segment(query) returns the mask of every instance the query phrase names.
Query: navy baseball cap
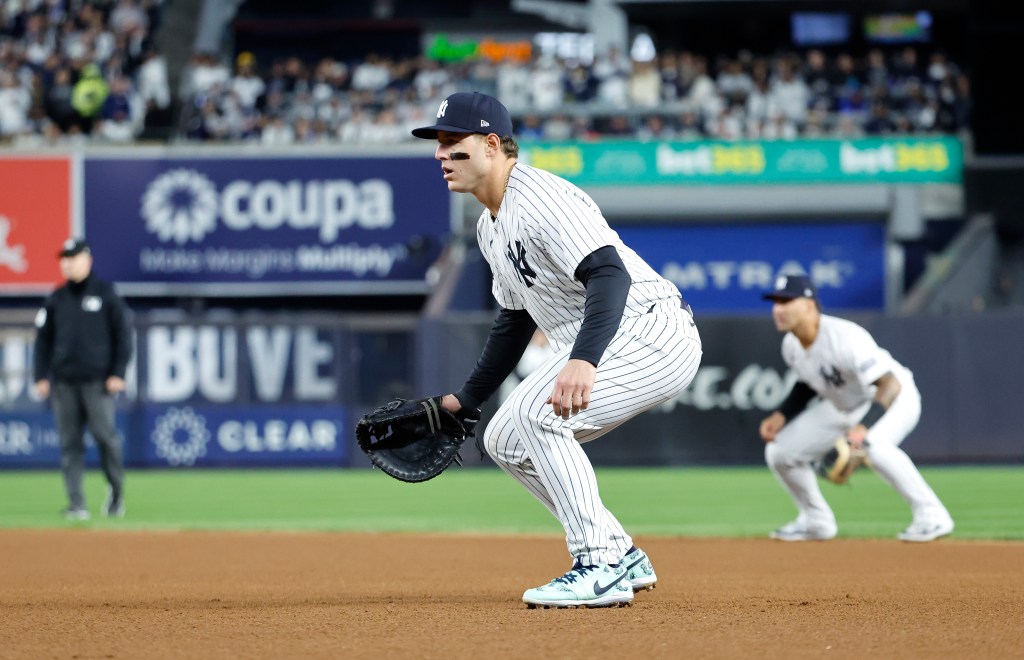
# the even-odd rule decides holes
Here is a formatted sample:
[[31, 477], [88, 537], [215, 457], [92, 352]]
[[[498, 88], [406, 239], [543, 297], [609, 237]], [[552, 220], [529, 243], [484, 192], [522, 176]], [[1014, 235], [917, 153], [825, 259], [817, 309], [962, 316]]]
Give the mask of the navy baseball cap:
[[775, 282], [774, 289], [762, 295], [763, 299], [778, 302], [784, 302], [802, 297], [817, 300], [817, 291], [812, 281], [808, 276], [800, 274], [779, 275]]
[[412, 135], [419, 138], [436, 139], [438, 131], [462, 133], [496, 134], [500, 137], [513, 136], [513, 127], [510, 115], [506, 107], [495, 98], [478, 92], [468, 93], [459, 92], [448, 96], [440, 105], [436, 115], [437, 124], [412, 130]]
[[91, 250], [89, 246], [83, 239], [69, 238], [63, 245], [61, 250], [57, 255], [62, 258], [74, 256], [83, 252], [87, 253], [91, 253]]

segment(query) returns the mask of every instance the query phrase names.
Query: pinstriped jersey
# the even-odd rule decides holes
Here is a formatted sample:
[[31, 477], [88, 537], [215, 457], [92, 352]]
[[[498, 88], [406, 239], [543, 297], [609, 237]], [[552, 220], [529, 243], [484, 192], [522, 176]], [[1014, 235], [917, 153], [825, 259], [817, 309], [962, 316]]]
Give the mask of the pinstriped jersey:
[[873, 383], [890, 371], [902, 383], [912, 383], [912, 373], [893, 358], [889, 352], [878, 345], [867, 330], [849, 320], [822, 314], [817, 335], [813, 344], [805, 350], [794, 333], [786, 333], [782, 343], [782, 357], [796, 373], [798, 378], [842, 411], [851, 411], [874, 398], [876, 388]]
[[574, 343], [584, 319], [586, 288], [575, 276], [576, 267], [592, 252], [606, 246], [615, 247], [632, 280], [624, 313], [624, 319], [644, 314], [657, 302], [674, 299], [677, 307], [682, 296], [675, 285], [660, 276], [630, 248], [623, 244], [617, 233], [611, 229], [595, 202], [577, 186], [551, 173], [517, 162], [511, 172], [497, 218], [484, 209], [477, 223], [477, 237], [481, 251], [490, 266], [493, 278], [492, 293], [502, 308], [528, 311], [555, 349], [560, 350]]

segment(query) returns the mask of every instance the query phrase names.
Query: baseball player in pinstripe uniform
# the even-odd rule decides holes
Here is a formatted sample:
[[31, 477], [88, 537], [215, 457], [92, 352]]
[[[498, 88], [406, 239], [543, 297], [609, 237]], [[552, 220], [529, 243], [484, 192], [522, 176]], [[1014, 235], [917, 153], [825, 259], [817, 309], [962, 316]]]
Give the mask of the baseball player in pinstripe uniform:
[[763, 296], [773, 302], [772, 313], [777, 330], [786, 333], [782, 345], [783, 358], [799, 377], [781, 408], [763, 420], [760, 426], [768, 466], [792, 498], [798, 510], [798, 518], [769, 534], [773, 538], [785, 541], [829, 540], [837, 534], [836, 518], [822, 495], [812, 464], [833, 448], [836, 438], [845, 434], [852, 446], [865, 448], [872, 468], [908, 502], [912, 512], [912, 524], [897, 536], [904, 541], [927, 542], [951, 533], [954, 525], [950, 514], [899, 445], [917, 424], [921, 410], [921, 400], [911, 372], [880, 347], [865, 329], [850, 321], [822, 314], [815, 287], [808, 276], [796, 274], [779, 276], [772, 291]]
[[529, 375], [503, 403], [482, 436], [490, 458], [532, 493], [562, 523], [573, 564], [568, 572], [545, 585], [526, 590], [522, 599], [531, 607], [598, 607], [630, 604], [636, 590], [653, 587], [657, 579], [652, 564], [602, 502], [592, 465], [581, 446], [679, 393], [695, 376], [702, 349], [693, 319], [676, 286], [661, 277], [617, 237], [592, 199], [575, 185], [548, 172], [520, 163], [509, 112], [498, 100], [480, 93], [455, 93], [440, 104], [435, 125], [414, 130], [414, 136], [438, 141], [435, 154], [450, 191], [472, 193], [484, 206], [477, 227], [477, 240], [493, 274], [492, 293], [501, 307], [477, 365], [460, 391], [444, 396], [443, 405], [453, 411], [478, 406], [491, 396], [516, 365], [537, 326], [545, 333], [555, 354]]

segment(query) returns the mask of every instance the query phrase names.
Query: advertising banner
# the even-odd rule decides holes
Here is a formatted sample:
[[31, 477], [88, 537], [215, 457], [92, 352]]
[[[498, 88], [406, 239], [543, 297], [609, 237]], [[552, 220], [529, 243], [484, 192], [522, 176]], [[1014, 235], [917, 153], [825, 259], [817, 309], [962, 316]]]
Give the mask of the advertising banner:
[[[61, 460], [60, 440], [51, 411], [41, 406], [30, 410], [24, 409], [16, 411], [0, 410], [0, 468], [48, 468], [59, 469]], [[130, 420], [131, 414], [119, 411], [115, 417], [115, 424], [121, 437], [127, 442], [124, 447], [126, 463], [135, 463]], [[86, 432], [85, 441], [86, 448], [85, 461], [87, 467], [99, 466], [98, 453], [92, 435]]]
[[766, 313], [769, 307], [760, 295], [771, 288], [778, 273], [799, 271], [808, 273], [816, 284], [823, 304], [828, 309], [867, 310], [885, 308], [885, 226], [879, 222], [802, 222], [798, 224], [663, 225], [645, 224], [627, 224], [614, 227], [621, 238], [664, 277], [675, 283], [698, 316], [705, 313]]
[[347, 459], [350, 430], [341, 406], [295, 406], [247, 407], [224, 406], [175, 407], [146, 406], [143, 411], [145, 444], [143, 460], [147, 465], [176, 468], [180, 467], [342, 465]]
[[528, 164], [551, 171], [580, 185], [699, 185], [742, 184], [752, 185], [830, 183], [961, 183], [963, 168], [963, 151], [961, 142], [953, 136], [860, 139], [856, 140], [732, 141], [649, 142], [609, 141], [598, 143], [527, 143], [522, 146], [522, 158]]
[[131, 290], [133, 285], [152, 284], [152, 293], [184, 291], [195, 285], [206, 285], [205, 294], [237, 293], [239, 284], [254, 292], [262, 286], [294, 293], [315, 289], [332, 293], [423, 289], [427, 270], [439, 255], [451, 223], [451, 198], [433, 161], [423, 158], [87, 158], [84, 163], [84, 224], [98, 262], [105, 265], [104, 275]]
[[5, 157], [0, 160], [0, 294], [11, 293], [48, 292], [61, 278], [57, 255], [63, 242], [72, 232], [71, 185], [71, 163], [69, 158], [17, 158]]

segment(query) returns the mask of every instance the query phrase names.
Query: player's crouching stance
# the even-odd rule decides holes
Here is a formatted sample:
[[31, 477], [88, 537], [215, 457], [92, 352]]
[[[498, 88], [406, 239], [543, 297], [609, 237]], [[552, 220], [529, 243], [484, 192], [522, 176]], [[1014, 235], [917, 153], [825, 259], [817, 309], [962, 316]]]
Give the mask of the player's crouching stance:
[[619, 239], [590, 197], [573, 184], [550, 173], [517, 162], [518, 151], [508, 110], [495, 98], [482, 94], [454, 93], [441, 103], [435, 125], [414, 130], [414, 136], [438, 141], [435, 153], [449, 190], [473, 194], [485, 207], [477, 223], [477, 242], [493, 273], [492, 293], [501, 307], [478, 363], [462, 389], [443, 398], [442, 405], [453, 412], [477, 407], [492, 395], [516, 365], [538, 326], [544, 332], [555, 352], [508, 396], [484, 432], [483, 443], [492, 460], [533, 494], [562, 523], [573, 564], [568, 572], [547, 584], [526, 591], [522, 599], [531, 607], [603, 607], [630, 604], [636, 589], [653, 588], [657, 578], [650, 561], [600, 499], [594, 470], [580, 444], [596, 439], [631, 418], [677, 395], [691, 382], [700, 361], [701, 344], [692, 316], [675, 285], [664, 279]]
[[853, 322], [822, 314], [814, 285], [808, 277], [801, 275], [779, 276], [774, 290], [762, 296], [773, 302], [772, 313], [777, 330], [786, 334], [781, 345], [785, 363], [797, 374], [797, 381], [782, 407], [763, 420], [760, 426], [768, 466], [792, 498], [798, 510], [798, 518], [769, 534], [773, 538], [784, 541], [831, 540], [837, 533], [836, 519], [820, 490], [813, 465], [835, 446], [836, 438], [844, 435], [853, 448], [863, 448], [873, 469], [906, 500], [912, 510], [912, 524], [897, 536], [904, 541], [926, 542], [952, 533], [954, 525], [950, 514], [899, 445], [915, 427], [921, 414], [921, 400], [912, 373], [876, 344], [869, 332]]

